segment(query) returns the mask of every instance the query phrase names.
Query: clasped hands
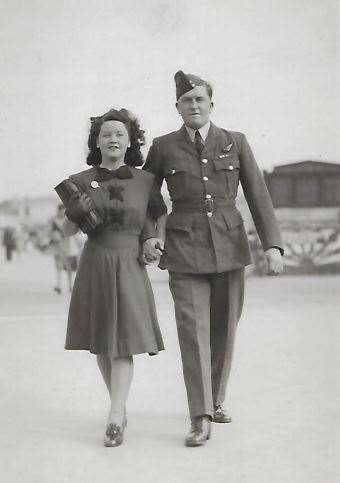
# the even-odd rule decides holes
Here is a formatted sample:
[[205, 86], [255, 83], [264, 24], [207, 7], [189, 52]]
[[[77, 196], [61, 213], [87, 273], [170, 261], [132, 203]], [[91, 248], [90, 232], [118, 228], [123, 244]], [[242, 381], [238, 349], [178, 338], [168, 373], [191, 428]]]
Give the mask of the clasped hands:
[[160, 238], [149, 238], [144, 242], [142, 247], [141, 258], [142, 262], [147, 265], [153, 263], [158, 262], [163, 252], [164, 248], [164, 241]]

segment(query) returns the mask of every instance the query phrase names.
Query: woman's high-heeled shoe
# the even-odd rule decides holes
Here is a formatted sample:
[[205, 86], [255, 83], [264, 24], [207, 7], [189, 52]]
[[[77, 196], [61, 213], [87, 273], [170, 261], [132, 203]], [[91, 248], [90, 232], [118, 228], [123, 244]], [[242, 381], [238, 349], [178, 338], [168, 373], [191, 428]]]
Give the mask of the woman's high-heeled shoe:
[[124, 431], [127, 424], [127, 422], [125, 418], [121, 427], [115, 423], [109, 423], [107, 426], [104, 441], [104, 446], [109, 447], [115, 447], [120, 445], [123, 443], [124, 435]]

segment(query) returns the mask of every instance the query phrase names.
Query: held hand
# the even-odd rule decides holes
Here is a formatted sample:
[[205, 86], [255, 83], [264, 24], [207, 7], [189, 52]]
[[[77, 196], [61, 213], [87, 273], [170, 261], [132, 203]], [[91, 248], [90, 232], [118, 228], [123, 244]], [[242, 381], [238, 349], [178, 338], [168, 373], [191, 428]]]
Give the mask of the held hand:
[[74, 223], [80, 223], [85, 216], [94, 208], [93, 200], [85, 193], [79, 194], [81, 195], [76, 194], [71, 197], [66, 207], [65, 214], [68, 219]]
[[164, 242], [162, 239], [158, 238], [150, 238], [144, 242], [142, 249], [142, 259], [145, 264], [148, 264], [153, 263], [159, 260], [161, 255], [162, 255], [164, 248]]
[[268, 268], [268, 275], [277, 275], [283, 272], [283, 263], [282, 256], [278, 248], [270, 248], [265, 251], [265, 252]]

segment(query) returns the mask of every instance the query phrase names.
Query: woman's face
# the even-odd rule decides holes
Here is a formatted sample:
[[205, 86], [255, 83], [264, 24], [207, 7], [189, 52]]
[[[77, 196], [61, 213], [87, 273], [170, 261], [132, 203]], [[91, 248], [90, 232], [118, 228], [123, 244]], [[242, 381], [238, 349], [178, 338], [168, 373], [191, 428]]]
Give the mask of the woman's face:
[[114, 120], [106, 121], [102, 124], [97, 140], [97, 144], [100, 150], [103, 159], [109, 159], [114, 161], [123, 160], [129, 143], [129, 136], [128, 131], [124, 123], [120, 121]]

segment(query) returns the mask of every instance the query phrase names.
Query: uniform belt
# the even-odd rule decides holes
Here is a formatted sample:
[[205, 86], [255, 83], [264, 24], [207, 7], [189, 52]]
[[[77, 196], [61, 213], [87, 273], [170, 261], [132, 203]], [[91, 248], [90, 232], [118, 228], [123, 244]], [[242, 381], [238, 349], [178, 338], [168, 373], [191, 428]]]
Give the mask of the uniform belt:
[[226, 199], [212, 198], [210, 199], [200, 200], [187, 202], [185, 201], [179, 201], [173, 202], [172, 207], [174, 213], [193, 213], [200, 212], [204, 213], [213, 212], [222, 208], [231, 207], [235, 207], [235, 199]]

